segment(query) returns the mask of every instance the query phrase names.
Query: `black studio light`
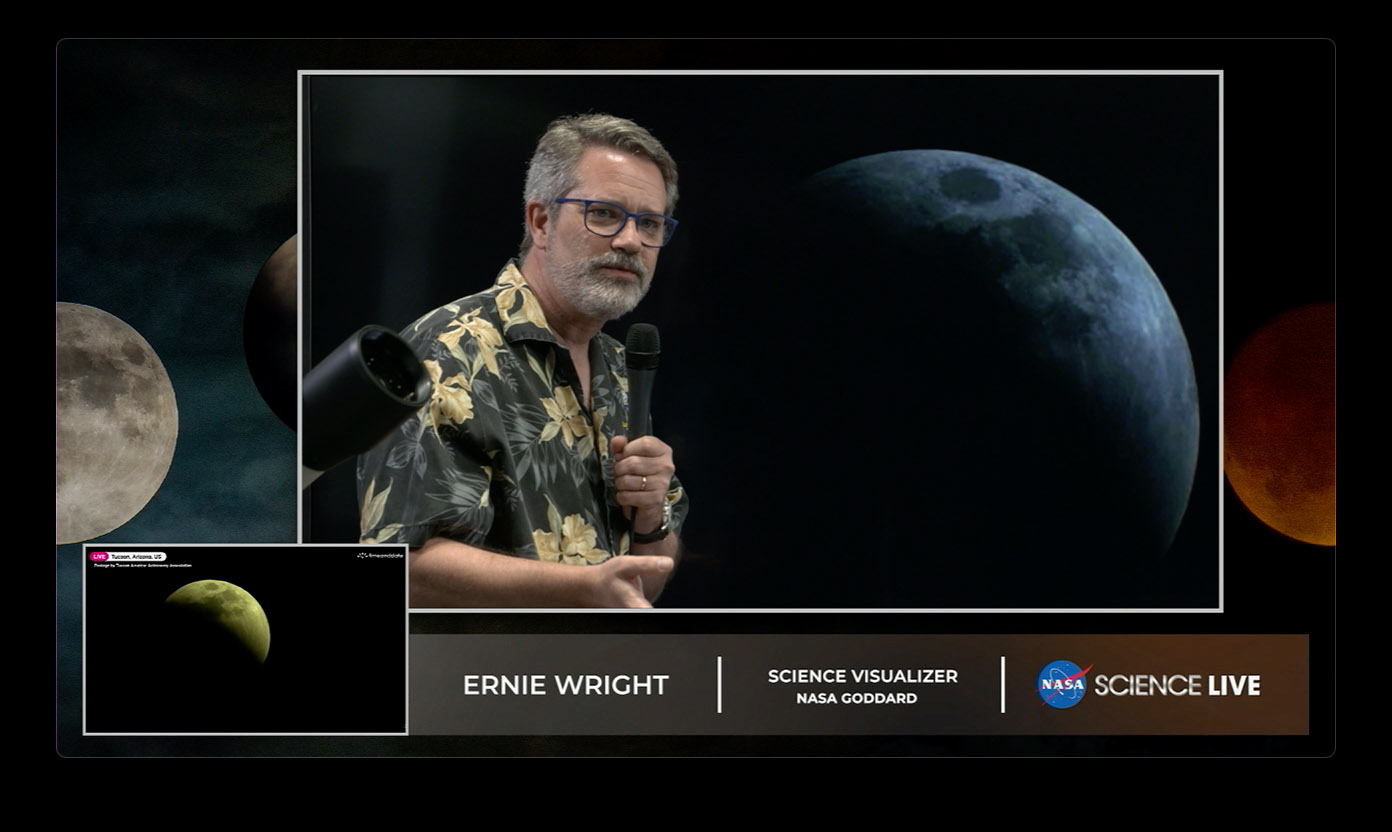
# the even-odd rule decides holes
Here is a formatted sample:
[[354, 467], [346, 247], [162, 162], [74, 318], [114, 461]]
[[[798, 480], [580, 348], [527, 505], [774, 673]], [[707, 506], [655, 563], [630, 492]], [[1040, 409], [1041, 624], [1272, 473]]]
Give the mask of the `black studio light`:
[[357, 331], [305, 376], [303, 387], [303, 408], [302, 487], [307, 487], [321, 474], [350, 457], [366, 451], [429, 402], [430, 381], [423, 365], [414, 352], [397, 334], [381, 326], [369, 325]]

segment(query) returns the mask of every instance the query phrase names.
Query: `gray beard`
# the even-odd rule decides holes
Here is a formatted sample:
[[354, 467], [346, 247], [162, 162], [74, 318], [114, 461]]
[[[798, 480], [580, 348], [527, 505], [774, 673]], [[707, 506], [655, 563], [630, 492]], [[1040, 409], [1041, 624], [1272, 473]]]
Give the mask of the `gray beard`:
[[[606, 321], [618, 318], [634, 309], [647, 293], [651, 283], [651, 275], [637, 257], [615, 252], [591, 258], [574, 261], [563, 265], [557, 270], [553, 281], [559, 295], [577, 311], [590, 319]], [[638, 283], [606, 276], [599, 271], [605, 267], [618, 267], [634, 271], [639, 277]]]

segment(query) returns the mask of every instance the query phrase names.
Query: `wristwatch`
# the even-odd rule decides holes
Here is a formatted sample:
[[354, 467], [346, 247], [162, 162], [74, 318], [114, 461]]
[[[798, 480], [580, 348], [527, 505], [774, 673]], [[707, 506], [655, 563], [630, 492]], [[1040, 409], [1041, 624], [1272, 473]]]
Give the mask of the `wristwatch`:
[[662, 509], [662, 521], [659, 527], [653, 531], [645, 533], [641, 533], [634, 529], [632, 539], [634, 543], [641, 544], [654, 543], [665, 539], [671, 531], [672, 513], [671, 503], [664, 501]]

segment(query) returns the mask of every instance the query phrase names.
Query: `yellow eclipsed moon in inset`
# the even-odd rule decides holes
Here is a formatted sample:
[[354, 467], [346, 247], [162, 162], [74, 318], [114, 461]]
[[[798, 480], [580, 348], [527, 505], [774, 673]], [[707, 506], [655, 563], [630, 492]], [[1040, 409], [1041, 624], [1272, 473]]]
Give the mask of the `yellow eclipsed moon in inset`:
[[1333, 303], [1306, 306], [1284, 313], [1262, 327], [1243, 344], [1229, 369], [1224, 384], [1224, 465], [1227, 478], [1244, 505], [1265, 523], [1284, 535], [1309, 543], [1332, 546], [1336, 540], [1336, 309]]
[[169, 596], [164, 603], [180, 612], [191, 614], [229, 636], [247, 649], [257, 662], [264, 662], [269, 650], [270, 636], [268, 619], [262, 607], [250, 593], [235, 584], [219, 580], [200, 580], [181, 587]]

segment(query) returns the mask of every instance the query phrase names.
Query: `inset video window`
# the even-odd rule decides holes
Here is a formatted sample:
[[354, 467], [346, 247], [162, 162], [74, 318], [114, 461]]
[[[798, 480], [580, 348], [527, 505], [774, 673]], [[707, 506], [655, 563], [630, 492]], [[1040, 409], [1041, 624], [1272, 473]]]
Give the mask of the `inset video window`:
[[121, 545], [84, 546], [84, 734], [405, 734], [407, 637], [405, 546], [344, 545]]

